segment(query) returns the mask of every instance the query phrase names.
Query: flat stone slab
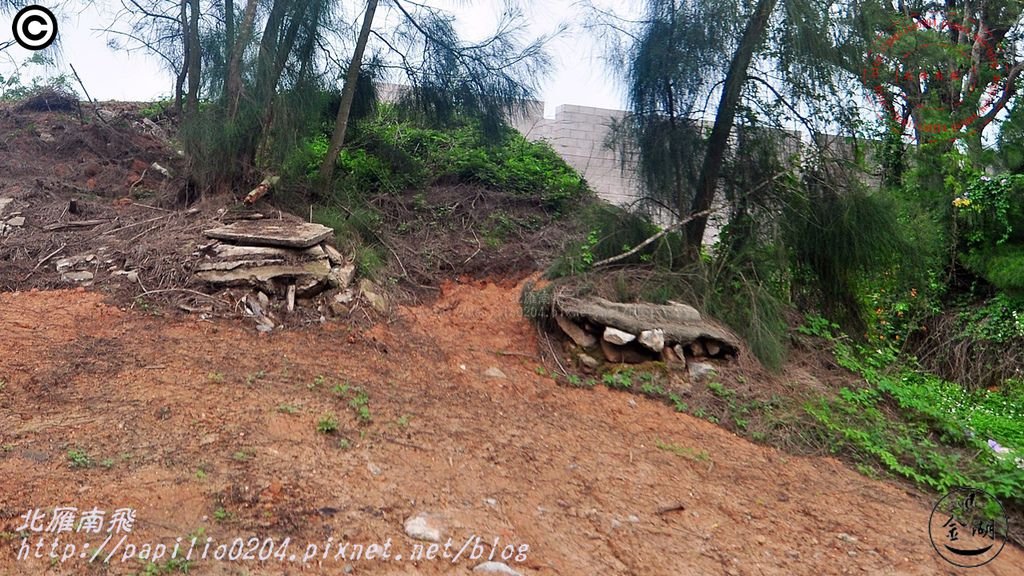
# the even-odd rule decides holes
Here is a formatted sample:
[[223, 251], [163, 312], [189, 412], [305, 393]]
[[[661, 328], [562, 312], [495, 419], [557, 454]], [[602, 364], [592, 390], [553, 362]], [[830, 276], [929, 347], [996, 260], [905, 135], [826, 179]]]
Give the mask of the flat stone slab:
[[332, 229], [319, 224], [309, 223], [302, 223], [280, 220], [259, 220], [255, 221], [240, 221], [224, 226], [205, 231], [205, 235], [211, 238], [248, 245], [267, 246], [277, 246], [293, 248], [308, 248], [318, 244], [334, 234]]
[[327, 256], [319, 246], [315, 246], [300, 250], [269, 247], [239, 246], [222, 244], [213, 248], [211, 258], [198, 263], [195, 268], [195, 275], [203, 281], [218, 284], [231, 284], [251, 282], [265, 282], [282, 277], [290, 277], [298, 283], [309, 281], [316, 283], [326, 282], [331, 271]]

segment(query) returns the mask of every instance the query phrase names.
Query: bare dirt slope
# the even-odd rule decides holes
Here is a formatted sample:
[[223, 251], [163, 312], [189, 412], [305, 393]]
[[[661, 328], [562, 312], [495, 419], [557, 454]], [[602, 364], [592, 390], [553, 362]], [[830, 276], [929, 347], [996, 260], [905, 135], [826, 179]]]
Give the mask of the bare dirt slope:
[[[356, 333], [339, 324], [261, 336], [240, 322], [169, 319], [105, 305], [100, 295], [84, 291], [0, 292], [0, 574], [119, 574], [141, 572], [145, 563], [115, 557], [107, 567], [78, 557], [63, 563], [46, 559], [16, 560], [22, 540], [14, 533], [27, 509], [60, 506], [137, 509], [132, 541], [174, 543], [175, 537], [213, 537], [215, 546], [236, 537], [292, 537], [292, 553], [303, 555], [308, 541], [391, 542], [404, 561], [286, 561], [193, 561], [191, 574], [467, 574], [481, 561], [406, 561], [414, 546], [402, 525], [411, 514], [429, 512], [458, 548], [470, 536], [530, 547], [525, 561], [508, 563], [523, 574], [605, 575], [758, 574], [957, 574], [932, 551], [927, 532], [931, 502], [891, 484], [867, 479], [835, 460], [797, 458], [745, 441], [713, 425], [636, 396], [605, 390], [584, 391], [561, 387], [536, 373], [540, 345], [533, 327], [519, 315], [516, 285], [449, 284], [431, 306], [403, 309], [397, 322]], [[1024, 554], [1009, 545], [995, 561], [971, 574], [1020, 574]], [[361, 422], [349, 402], [363, 389], [371, 422]], [[317, 424], [327, 412], [337, 416], [338, 431], [318, 433]], [[483, 375], [494, 367], [506, 378]]]

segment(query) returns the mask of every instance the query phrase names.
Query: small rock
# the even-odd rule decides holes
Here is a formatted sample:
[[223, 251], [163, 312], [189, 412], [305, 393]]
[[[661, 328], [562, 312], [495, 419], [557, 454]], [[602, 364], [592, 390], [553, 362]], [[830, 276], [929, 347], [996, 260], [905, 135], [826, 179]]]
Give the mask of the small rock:
[[699, 382], [706, 378], [710, 377], [716, 373], [715, 367], [711, 364], [698, 362], [692, 362], [688, 364], [688, 369], [691, 381], [695, 382]]
[[171, 178], [172, 176], [171, 172], [168, 169], [156, 162], [153, 162], [149, 167], [161, 174], [166, 178]]
[[693, 357], [698, 358], [702, 358], [707, 356], [707, 353], [703, 345], [700, 340], [695, 340], [688, 345], [690, 349]]
[[421, 512], [408, 518], [404, 524], [404, 528], [407, 535], [411, 538], [418, 540], [438, 543], [442, 540], [444, 531], [439, 518], [432, 514]]
[[379, 292], [379, 290], [373, 282], [367, 279], [363, 279], [359, 285], [359, 290], [361, 294], [379, 314], [387, 314], [389, 306], [387, 298]]
[[94, 277], [93, 273], [88, 271], [73, 271], [62, 274], [62, 281], [80, 283], [92, 281]]
[[261, 307], [264, 309], [268, 309], [270, 303], [269, 296], [265, 293], [260, 290], [257, 294], [257, 298]]
[[22, 227], [25, 223], [26, 219], [22, 216], [17, 216], [6, 221], [7, 226], [14, 227]]
[[638, 523], [640, 522], [640, 518], [636, 515], [630, 515], [627, 517], [627, 521], [631, 523]]
[[846, 533], [840, 533], [837, 535], [837, 539], [838, 539], [849, 544], [855, 544], [859, 541], [857, 538]]
[[351, 289], [347, 289], [334, 295], [334, 302], [345, 305], [350, 304], [355, 298], [355, 293]]
[[603, 335], [604, 341], [618, 345], [624, 345], [629, 343], [636, 339], [636, 336], [610, 326], [605, 328]]
[[473, 570], [474, 573], [490, 574], [494, 574], [506, 576], [520, 576], [522, 575], [504, 563], [492, 561], [488, 561], [478, 565]]
[[676, 364], [683, 362], [683, 358], [677, 354], [674, 348], [666, 346], [662, 349], [661, 354], [662, 360], [667, 363], [671, 364], [675, 363]]
[[560, 315], [555, 315], [555, 320], [561, 330], [578, 346], [582, 348], [587, 349], [594, 347], [597, 342], [596, 337], [582, 329], [581, 327], [571, 320]]
[[599, 368], [600, 362], [595, 358], [585, 353], [579, 353], [577, 356], [580, 364], [584, 367], [591, 370], [595, 370]]
[[339, 267], [337, 266], [332, 268], [328, 280], [329, 284], [334, 288], [347, 288], [352, 282], [355, 276], [356, 268], [352, 263], [348, 265]]
[[335, 248], [326, 242], [321, 244], [321, 247], [326, 254], [332, 266], [342, 267], [346, 265], [346, 261], [342, 254]]
[[372, 462], [367, 462], [367, 468], [369, 472], [370, 472], [372, 476], [380, 476], [383, 472], [379, 466]]
[[706, 340], [704, 344], [705, 348], [707, 352], [710, 357], [716, 357], [720, 354], [721, 350], [721, 346], [719, 342], [711, 340]]
[[684, 347], [678, 344], [677, 344], [672, 348], [675, 353], [677, 357], [684, 361], [686, 357]]
[[39, 134], [39, 139], [45, 143], [51, 143], [55, 141], [54, 136], [48, 132], [42, 131]]
[[651, 351], [658, 353], [662, 352], [665, 347], [665, 340], [664, 331], [660, 329], [642, 331], [638, 338], [639, 343]]
[[138, 271], [127, 271], [125, 274], [126, 279], [130, 282], [137, 283], [139, 279]]
[[0, 197], [0, 215], [2, 215], [7, 206], [15, 200], [13, 198], [5, 197]]
[[483, 377], [494, 379], [507, 379], [507, 377], [498, 367], [492, 367], [488, 369], [483, 373]]
[[755, 541], [760, 545], [765, 545], [767, 541], [766, 537], [763, 535], [760, 535], [756, 536]]
[[485, 498], [483, 501], [485, 505], [486, 505], [491, 508], [497, 508], [498, 504], [497, 500], [493, 498]]

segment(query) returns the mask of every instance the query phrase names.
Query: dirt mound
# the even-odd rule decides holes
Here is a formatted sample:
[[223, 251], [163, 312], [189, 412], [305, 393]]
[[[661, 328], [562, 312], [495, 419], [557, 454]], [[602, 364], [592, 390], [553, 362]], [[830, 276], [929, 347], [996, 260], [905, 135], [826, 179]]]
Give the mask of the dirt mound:
[[[259, 337], [233, 322], [171, 321], [103, 305], [98, 295], [77, 291], [0, 294], [0, 381], [0, 533], [0, 573], [35, 574], [48, 570], [50, 560], [16, 560], [21, 540], [13, 535], [27, 509], [61, 506], [137, 509], [133, 541], [173, 542], [197, 533], [221, 543], [237, 536], [291, 537], [294, 542], [392, 542], [395, 550], [410, 551], [415, 542], [404, 535], [404, 520], [421, 511], [435, 514], [446, 533], [460, 543], [473, 534], [530, 547], [523, 562], [509, 561], [522, 574], [809, 574], [870, 573], [933, 574], [950, 570], [931, 550], [927, 530], [931, 503], [886, 483], [867, 479], [835, 460], [792, 457], [745, 441], [709, 423], [673, 412], [662, 404], [608, 390], [582, 391], [559, 386], [535, 373], [539, 355], [533, 327], [518, 315], [518, 287], [472, 283], [446, 285], [434, 305], [405, 309], [398, 324], [357, 333], [340, 326]], [[386, 563], [363, 561], [284, 566], [277, 561], [237, 563], [210, 560], [189, 565], [196, 574], [279, 574], [292, 571], [365, 574], [452, 573], [451, 562]], [[1021, 551], [1011, 547], [978, 574], [1012, 574], [1024, 559]], [[87, 561], [76, 559], [60, 564], [60, 574], [95, 573]], [[113, 562], [105, 573], [122, 574], [143, 570], [143, 561]], [[335, 417], [337, 431], [317, 432], [326, 415]], [[466, 572], [478, 562], [458, 561], [456, 571]]]

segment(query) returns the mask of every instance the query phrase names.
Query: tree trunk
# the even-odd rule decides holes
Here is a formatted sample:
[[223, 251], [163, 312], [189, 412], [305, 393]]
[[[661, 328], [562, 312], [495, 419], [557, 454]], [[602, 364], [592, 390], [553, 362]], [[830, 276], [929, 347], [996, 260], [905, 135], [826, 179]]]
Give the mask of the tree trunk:
[[325, 196], [333, 176], [337, 157], [343, 145], [347, 129], [349, 115], [355, 95], [363, 56], [370, 32], [378, 0], [368, 0], [361, 29], [353, 55], [348, 68], [346, 78], [331, 140], [328, 150], [319, 171], [321, 191]]
[[[766, 33], [769, 20], [778, 0], [759, 0], [754, 12], [743, 34], [740, 45], [734, 55], [727, 74], [711, 135], [709, 139], [697, 186], [691, 206], [690, 213], [701, 213], [710, 209], [714, 201], [717, 183], [723, 164], [730, 134], [733, 128], [736, 112], [749, 67], [757, 48], [762, 42]], [[692, 257], [696, 257], [699, 253], [707, 223], [707, 215], [690, 222], [686, 228], [687, 249]]]
[[184, 94], [185, 90], [184, 87], [187, 80], [188, 72], [187, 64], [189, 60], [190, 40], [188, 14], [188, 4], [189, 0], [180, 0], [180, 14], [179, 18], [182, 37], [183, 61], [180, 68], [176, 74], [174, 98], [175, 113], [180, 119], [183, 111]]
[[233, 121], [237, 115], [241, 97], [242, 88], [241, 65], [242, 53], [251, 36], [254, 24], [257, 4], [257, 0], [249, 0], [246, 6], [236, 39], [231, 50], [231, 58], [228, 63], [225, 87], [225, 96], [228, 111], [227, 118], [228, 122]]
[[188, 49], [188, 91], [186, 101], [186, 108], [189, 114], [194, 114], [198, 109], [199, 94], [201, 83], [201, 71], [202, 65], [199, 35], [199, 21], [200, 17], [199, 0], [189, 0], [190, 13], [189, 18], [189, 27], [187, 35], [188, 41], [187, 45]]
[[230, 62], [232, 59], [232, 54], [234, 46], [235, 33], [234, 12], [234, 0], [224, 0], [225, 37], [225, 62]]

